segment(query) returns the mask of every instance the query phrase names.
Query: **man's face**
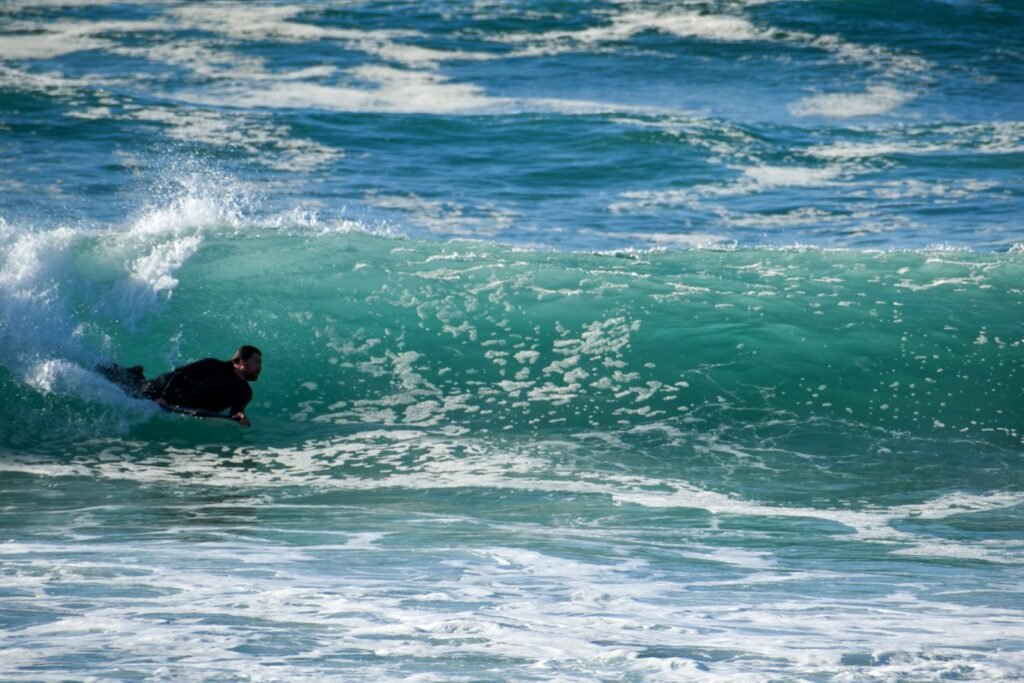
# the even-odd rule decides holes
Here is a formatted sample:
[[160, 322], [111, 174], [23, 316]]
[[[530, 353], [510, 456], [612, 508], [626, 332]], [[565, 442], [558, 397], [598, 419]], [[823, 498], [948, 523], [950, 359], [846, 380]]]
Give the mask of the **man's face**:
[[240, 359], [234, 362], [240, 376], [246, 381], [252, 382], [257, 380], [261, 371], [262, 363], [261, 354], [254, 354], [247, 360]]

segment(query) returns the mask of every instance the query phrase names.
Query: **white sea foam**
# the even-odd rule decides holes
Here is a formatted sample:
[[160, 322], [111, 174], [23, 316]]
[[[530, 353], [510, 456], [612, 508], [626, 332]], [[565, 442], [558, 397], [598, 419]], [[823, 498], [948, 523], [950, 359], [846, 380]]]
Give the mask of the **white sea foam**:
[[822, 35], [818, 36], [798, 32], [794, 32], [792, 38], [809, 46], [832, 53], [842, 63], [855, 63], [869, 66], [879, 73], [892, 78], [917, 75], [927, 71], [931, 68], [930, 62], [916, 55], [896, 51], [880, 45], [864, 45], [848, 41], [837, 35]]
[[[958, 515], [1007, 509], [1024, 503], [1023, 495], [1010, 492], [979, 494], [953, 493], [917, 504], [859, 510], [777, 506], [744, 499], [677, 480], [573, 471], [570, 477], [549, 476], [550, 461], [520, 453], [483, 453], [478, 447], [453, 438], [427, 439], [421, 430], [394, 430], [366, 432], [330, 441], [312, 442], [295, 449], [274, 448], [261, 455], [248, 448], [227, 459], [221, 454], [188, 453], [175, 456], [172, 469], [166, 461], [98, 462], [93, 466], [97, 477], [172, 484], [182, 477], [198, 477], [209, 486], [274, 488], [301, 484], [323, 490], [363, 491], [392, 488], [414, 490], [463, 489], [536, 491], [605, 497], [617, 502], [653, 509], [698, 509], [714, 515], [787, 519], [815, 519], [834, 523], [849, 530], [859, 540], [891, 544], [900, 549], [926, 548], [929, 554], [941, 546], [894, 527], [893, 522], [904, 519], [943, 519]], [[335, 460], [343, 453], [350, 463], [360, 459], [382, 466], [392, 461], [397, 466], [392, 474], [367, 478], [334, 476], [322, 466]], [[289, 463], [288, 477], [278, 470], [257, 471], [224, 466], [237, 459], [240, 464], [251, 459]], [[991, 548], [964, 541], [946, 541], [949, 557], [981, 554], [992, 558]], [[412, 448], [433, 449], [428, 457], [420, 455], [417, 466], [409, 468], [402, 454]], [[0, 463], [0, 471], [20, 471], [37, 466], [13, 461]], [[560, 395], [537, 397], [533, 400], [558, 401]], [[1024, 556], [1000, 560], [1024, 564]], [[437, 405], [430, 410], [441, 415], [446, 409]], [[546, 384], [552, 391], [571, 388]]]
[[[249, 538], [253, 522], [225, 523], [221, 515], [236, 515], [253, 503], [238, 500], [243, 510], [193, 504], [181, 490], [164, 514], [190, 522], [123, 540], [116, 537], [75, 544], [55, 534], [29, 542], [0, 542], [6, 566], [18, 569], [7, 604], [46, 617], [0, 634], [5, 654], [0, 670], [9, 678], [43, 667], [60, 672], [60, 656], [75, 652], [76, 675], [87, 675], [112, 659], [164, 678], [266, 677], [328, 680], [349, 665], [378, 680], [391, 680], [423, 660], [445, 659], [447, 678], [500, 665], [505, 679], [544, 677], [563, 681], [632, 676], [648, 680], [770, 680], [783, 676], [829, 677], [934, 678], [955, 671], [1006, 678], [1024, 664], [1019, 649], [1005, 646], [1024, 639], [1024, 618], [1011, 606], [992, 606], [918, 588], [925, 578], [898, 585], [876, 565], [869, 571], [783, 570], [769, 554], [712, 546], [699, 540], [708, 530], [671, 529], [647, 538], [636, 529], [505, 522], [493, 528], [472, 517], [415, 515], [401, 520], [403, 538], [440, 530], [426, 546], [391, 545], [375, 532], [346, 531], [338, 536], [348, 542], [306, 544]], [[379, 527], [389, 508], [338, 510], [326, 505], [309, 507], [321, 528]], [[296, 510], [262, 499], [261, 512], [285, 519]], [[649, 560], [668, 550], [679, 551], [670, 563]], [[644, 550], [645, 560], [620, 554], [625, 547]]]
[[129, 278], [120, 284], [120, 309], [125, 315], [125, 319], [133, 327], [163, 299], [169, 296], [180, 282], [172, 275], [191, 257], [198, 252], [203, 240], [197, 235], [188, 235], [154, 244], [150, 251], [131, 262]]
[[[407, 31], [366, 31], [326, 28], [297, 20], [307, 9], [301, 6], [256, 6], [240, 3], [226, 3], [213, 8], [194, 5], [169, 11], [162, 19], [144, 22], [99, 22], [27, 23], [24, 29], [36, 32], [29, 36], [0, 36], [12, 58], [51, 58], [86, 49], [101, 49], [116, 54], [185, 67], [197, 75], [222, 81], [222, 85], [212, 85], [183, 96], [190, 101], [223, 106], [225, 102], [241, 106], [312, 107], [350, 111], [457, 113], [508, 104], [485, 96], [479, 86], [454, 82], [433, 69], [444, 60], [491, 59], [485, 54], [452, 53], [396, 42], [418, 35]], [[347, 83], [333, 83], [333, 67], [313, 66], [289, 72], [269, 71], [263, 59], [243, 56], [211, 41], [193, 38], [182, 41], [152, 41], [142, 45], [126, 45], [106, 36], [126, 32], [163, 32], [187, 28], [215, 31], [236, 40], [273, 38], [290, 42], [343, 41], [349, 49], [360, 50], [382, 62], [365, 64], [347, 71]], [[187, 129], [173, 128], [172, 132], [205, 132], [204, 141], [223, 134], [239, 143], [238, 134], [222, 126], [217, 115], [192, 113]], [[161, 117], [181, 116], [157, 109]]]
[[741, 16], [706, 14], [687, 11], [658, 12], [628, 11], [614, 17], [611, 25], [568, 34], [560, 34], [588, 43], [625, 40], [645, 31], [653, 30], [686, 38], [697, 38], [715, 41], [733, 42], [759, 40], [769, 37], [771, 33], [757, 28], [746, 18]]
[[82, 51], [103, 49], [111, 46], [111, 41], [101, 39], [88, 35], [76, 35], [72, 32], [52, 32], [47, 34], [13, 35], [0, 35], [0, 61], [39, 59], [50, 59]]
[[871, 87], [862, 92], [848, 93], [831, 93], [815, 95], [803, 99], [789, 106], [790, 112], [797, 116], [819, 116], [831, 118], [848, 118], [884, 115], [902, 106], [915, 98], [913, 94], [889, 85]]
[[[28, 386], [40, 392], [78, 396], [97, 403], [117, 406], [125, 418], [138, 418], [145, 415], [118, 389], [91, 371], [93, 361], [107, 339], [77, 319], [73, 309], [79, 300], [90, 292], [90, 276], [107, 277], [105, 268], [84, 258], [81, 269], [76, 257], [97, 240], [97, 234], [67, 228], [48, 231], [24, 231], [2, 246], [2, 267], [0, 273], [0, 363]], [[167, 251], [155, 248], [149, 255], [139, 258], [131, 272], [114, 268], [123, 286], [143, 280], [142, 288], [156, 293], [171, 288], [174, 283], [170, 275], [175, 264]], [[98, 307], [102, 302], [93, 300], [91, 304]]]
[[182, 26], [216, 31], [238, 39], [262, 39], [271, 38], [296, 42], [316, 41], [332, 36], [332, 31], [314, 24], [294, 20], [305, 11], [301, 5], [251, 5], [239, 2], [223, 2], [215, 6], [205, 5], [191, 5], [174, 8], [169, 12]]
[[[187, 69], [197, 76], [214, 79], [265, 80], [288, 78], [289, 74], [279, 74], [268, 72], [265, 60], [261, 58], [237, 53], [222, 45], [215, 45], [201, 39], [182, 39], [167, 43], [158, 42], [141, 45], [119, 45], [110, 49], [111, 53], [125, 57], [145, 59], [156, 64], [164, 64], [181, 67]], [[297, 72], [310, 76], [324, 73], [325, 68], [331, 73], [330, 67], [319, 67], [313, 73]], [[145, 74], [139, 74], [140, 81], [146, 79]]]
[[832, 54], [839, 63], [853, 63], [867, 66], [879, 75], [895, 79], [924, 72], [932, 67], [928, 61], [915, 55], [906, 54], [878, 45], [863, 45], [850, 42], [837, 35], [820, 35], [757, 25], [741, 13], [720, 14], [688, 10], [655, 11], [639, 10], [627, 6], [622, 12], [611, 16], [610, 22], [604, 25], [573, 31], [556, 31], [539, 34], [515, 33], [503, 35], [499, 40], [514, 44], [526, 44], [516, 54], [527, 56], [556, 54], [584, 49], [599, 49], [604, 44], [629, 40], [647, 31], [656, 31], [684, 38], [724, 42], [763, 42], [814, 48]]
[[915, 145], [906, 143], [890, 142], [858, 143], [849, 143], [841, 142], [813, 146], [806, 149], [805, 153], [814, 157], [832, 160], [870, 159], [875, 157], [902, 154], [926, 154], [943, 151], [943, 147], [936, 145]]
[[612, 16], [609, 24], [573, 31], [555, 31], [538, 34], [507, 34], [499, 38], [504, 42], [515, 44], [528, 44], [516, 54], [528, 56], [558, 53], [603, 43], [625, 41], [647, 31], [656, 31], [681, 37], [726, 42], [738, 42], [769, 39], [773, 32], [759, 29], [745, 17], [737, 15], [711, 14], [681, 10], [663, 12], [629, 10]]
[[949, 125], [919, 129], [898, 127], [892, 131], [891, 138], [869, 143], [837, 142], [811, 146], [804, 153], [817, 158], [836, 160], [857, 160], [896, 155], [925, 155], [946, 153], [995, 154], [1014, 154], [1024, 151], [1024, 122], [994, 122], [985, 124]]
[[82, 238], [81, 234], [69, 228], [60, 228], [55, 230], [36, 232], [10, 232], [5, 235], [10, 241], [2, 245], [2, 266], [0, 270], [0, 357], [4, 366], [11, 370], [29, 372], [31, 365], [40, 359], [76, 355], [82, 332], [71, 315], [69, 302], [61, 296], [61, 290], [74, 271], [73, 246]]
[[328, 164], [344, 156], [343, 151], [293, 136], [287, 126], [268, 124], [250, 116], [228, 115], [213, 110], [150, 108], [133, 111], [122, 116], [141, 121], [155, 122], [166, 125], [166, 136], [190, 143], [201, 143], [216, 146], [224, 146], [245, 150], [258, 162], [274, 168], [299, 172], [310, 171]]
[[616, 213], [623, 213], [665, 207], [687, 207], [696, 210], [702, 208], [705, 199], [738, 196], [770, 191], [781, 188], [801, 187], [814, 188], [826, 187], [840, 184], [853, 169], [835, 165], [823, 167], [758, 165], [740, 168], [741, 174], [732, 181], [719, 184], [704, 184], [682, 189], [662, 190], [638, 190], [621, 193], [619, 200], [609, 205], [609, 210]]
[[[151, 419], [158, 410], [154, 404], [128, 397], [121, 388], [106, 380], [91, 369], [70, 361], [59, 359], [46, 359], [28, 363], [24, 370], [23, 379], [26, 385], [44, 394], [53, 393], [78, 397], [91, 402], [116, 409], [115, 424], [104, 423], [116, 430], [125, 430], [130, 423]], [[81, 475], [81, 471], [71, 467], [69, 474]]]
[[89, 86], [89, 80], [76, 78], [53, 73], [29, 73], [5, 66], [0, 59], [0, 85], [15, 92], [32, 92], [45, 93], [47, 96], [69, 98], [79, 94], [81, 89]]
[[211, 91], [197, 92], [190, 96], [193, 101], [207, 103], [226, 102], [245, 107], [312, 108], [340, 111], [402, 113], [424, 113], [451, 114], [483, 110], [508, 103], [508, 101], [487, 96], [478, 86], [466, 83], [457, 83], [433, 71], [398, 69], [382, 65], [374, 66], [367, 65], [355, 68], [348, 73], [352, 81], [347, 84], [325, 84], [305, 81], [261, 83], [257, 86], [248, 85], [234, 85]]
[[414, 194], [385, 194], [371, 191], [364, 196], [364, 204], [378, 208], [401, 211], [406, 215], [406, 220], [430, 231], [450, 236], [465, 236], [469, 237], [496, 236], [513, 225], [517, 216], [514, 211], [497, 206], [478, 206], [471, 209], [450, 201], [431, 200]]
[[167, 27], [162, 21], [77, 21], [65, 20], [56, 22], [12, 21], [3, 27], [10, 32], [0, 35], [0, 61], [52, 59], [82, 51], [111, 49], [118, 44], [116, 39], [107, 36], [125, 32], [145, 32], [158, 31]]
[[759, 190], [768, 190], [776, 188], [793, 187], [823, 187], [829, 185], [842, 174], [842, 169], [835, 167], [814, 168], [791, 166], [778, 166], [762, 165], [743, 170], [744, 177], [738, 184], [742, 186], [748, 184]]
[[110, 338], [79, 312], [83, 310], [103, 313], [132, 331], [166, 302], [179, 284], [176, 273], [201, 249], [206, 231], [230, 229], [238, 225], [238, 200], [229, 186], [209, 187], [210, 174], [201, 178], [183, 178], [186, 187], [165, 203], [140, 212], [138, 218], [124, 226], [97, 228], [20, 229], [4, 224], [0, 240], [0, 364], [27, 385], [40, 392], [71, 395], [108, 405], [117, 405], [128, 418], [139, 417], [139, 412], [124, 394], [92, 372], [93, 365], [109, 351]]
[[[866, 675], [931, 678], [955, 669], [1002, 676], [1024, 663], [1019, 651], [1004, 644], [1024, 640], [1024, 621], [1018, 609], [970, 599], [930, 589], [947, 585], [944, 571], [899, 583], [913, 559], [991, 562], [994, 567], [1024, 564], [1024, 550], [1017, 541], [943, 541], [895, 528], [894, 522], [907, 519], [928, 521], [1007, 509], [1024, 502], [1019, 492], [953, 493], [913, 504], [852, 510], [769, 505], [673, 479], [577, 466], [573, 458], [593, 450], [570, 441], [536, 441], [520, 449], [416, 429], [381, 429], [283, 447], [171, 448], [156, 456], [140, 456], [126, 440], [106, 457], [80, 456], [73, 461], [20, 458], [0, 459], [0, 471], [85, 478], [106, 485], [118, 480], [176, 493], [161, 505], [160, 525], [125, 540], [118, 535], [73, 543], [60, 525], [49, 536], [0, 543], [5, 566], [19, 568], [9, 603], [48, 617], [0, 634], [6, 656], [0, 671], [47, 666], [63, 653], [74, 650], [79, 665], [98, 653], [176, 678], [182, 671], [253, 676], [271, 675], [310, 679], [338, 666], [380, 667], [385, 679], [423, 659], [448, 658], [450, 675], [499, 660], [506, 679], [526, 672], [570, 681], [617, 676], [670, 681], [682, 673], [709, 680]], [[452, 491], [452, 499], [473, 494], [588, 502], [579, 512], [525, 520], [513, 507], [492, 521], [452, 506], [436, 517], [409, 504], [427, 491]], [[801, 549], [773, 545], [764, 537], [785, 528], [788, 519], [804, 543], [818, 535], [884, 558], [887, 550], [903, 558], [890, 575], [879, 562], [860, 572], [856, 561], [799, 569]], [[290, 492], [303, 489], [316, 499], [343, 491], [344, 504], [288, 503]], [[120, 512], [90, 509], [75, 523], [95, 534], [103, 529], [99, 514], [120, 517]], [[293, 523], [301, 511], [325, 537], [302, 543]], [[672, 509], [701, 512], [686, 525], [663, 515]], [[623, 444], [615, 434], [591, 433], [587, 439]], [[256, 490], [264, 494], [233, 499], [224, 493]], [[403, 354], [394, 364], [412, 367], [416, 358]], [[261, 528], [256, 519], [291, 520]]]
[[629, 240], [641, 240], [657, 247], [664, 247], [690, 249], [698, 249], [723, 245], [733, 243], [732, 239], [713, 232], [703, 232], [698, 230], [691, 232], [652, 232], [640, 230], [629, 232]]
[[934, 204], [950, 203], [955, 204], [976, 195], [988, 192], [1001, 186], [1000, 183], [990, 181], [960, 180], [949, 183], [943, 182], [934, 182], [928, 183], [912, 179], [879, 183], [869, 189], [856, 192], [851, 196], [872, 196], [888, 200], [913, 199], [927, 199]]
[[782, 213], [766, 215], [754, 213], [746, 214], [725, 210], [720, 211], [720, 217], [723, 225], [729, 227], [767, 229], [790, 228], [797, 226], [835, 225], [841, 223], [846, 223], [856, 225], [870, 217], [869, 212], [860, 212], [847, 215], [838, 215], [820, 209], [803, 207]]
[[115, 4], [120, 4], [120, 0], [10, 0], [6, 5], [13, 6], [47, 7], [54, 8], [69, 8], [95, 6], [98, 7]]
[[[186, 67], [195, 74], [221, 81], [182, 95], [194, 103], [259, 107], [313, 107], [339, 111], [465, 113], [499, 109], [552, 109], [558, 111], [636, 111], [637, 107], [565, 100], [513, 100], [489, 96], [477, 84], [456, 82], [436, 69], [443, 62], [498, 59], [497, 54], [442, 50], [414, 44], [423, 37], [413, 30], [358, 30], [316, 24], [314, 11], [303, 5], [258, 6], [232, 2], [210, 7], [198, 5], [169, 9], [155, 19], [144, 21], [64, 21], [59, 23], [23, 22], [32, 35], [9, 35], [10, 53], [24, 58], [55, 56], [89, 48]], [[741, 13], [717, 14], [685, 10], [656, 12], [629, 8], [611, 16], [609, 24], [573, 31], [509, 35], [497, 39], [507, 42], [528, 44], [528, 53], [559, 51], [629, 39], [651, 30], [681, 37], [730, 42], [766, 41], [804, 45], [833, 52], [840, 60], [862, 62], [890, 75], [912, 71], [913, 58], [894, 55], [877, 46], [857, 46], [834, 36], [819, 36], [759, 27]], [[376, 61], [349, 70], [340, 81], [332, 75], [331, 67], [311, 66], [290, 73], [269, 69], [263, 59], [232, 52], [232, 43], [254, 39], [314, 44], [335, 41]], [[796, 115], [858, 116], [883, 114], [913, 97], [889, 85], [873, 87], [862, 93], [816, 95], [791, 106]], [[183, 41], [152, 40], [139, 44], [121, 44], [119, 33], [165, 33], [187, 29], [212, 31], [228, 39], [227, 43], [192, 36]]]
[[416, 68], [435, 66], [439, 63], [451, 60], [485, 60], [495, 58], [489, 54], [458, 51], [447, 51], [424, 47], [404, 42], [422, 37], [419, 32], [407, 30], [382, 30], [370, 31], [322, 26], [302, 20], [302, 15], [310, 11], [304, 5], [253, 5], [248, 3], [228, 2], [212, 6], [193, 5], [175, 9], [170, 12], [181, 25], [216, 32], [237, 40], [272, 39], [296, 43], [313, 43], [323, 41], [341, 41], [348, 49], [357, 50], [386, 61]]

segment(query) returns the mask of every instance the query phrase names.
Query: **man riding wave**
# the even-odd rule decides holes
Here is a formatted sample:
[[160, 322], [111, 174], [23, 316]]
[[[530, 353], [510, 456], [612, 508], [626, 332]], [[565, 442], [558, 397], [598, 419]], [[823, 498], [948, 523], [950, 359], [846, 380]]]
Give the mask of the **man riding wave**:
[[218, 414], [228, 409], [230, 418], [248, 427], [251, 423], [244, 410], [252, 399], [253, 393], [249, 383], [257, 380], [262, 369], [262, 352], [254, 346], [242, 345], [229, 361], [208, 358], [191, 363], [146, 381], [141, 367], [125, 368], [118, 366], [102, 366], [98, 369], [109, 379], [121, 385], [131, 394], [153, 400], [163, 408]]

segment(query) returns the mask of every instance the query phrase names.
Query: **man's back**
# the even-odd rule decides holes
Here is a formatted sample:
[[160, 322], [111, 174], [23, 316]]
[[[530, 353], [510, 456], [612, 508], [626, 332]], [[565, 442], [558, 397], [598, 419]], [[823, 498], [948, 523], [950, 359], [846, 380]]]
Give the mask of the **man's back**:
[[190, 364], [160, 376], [149, 382], [143, 387], [143, 395], [154, 400], [162, 400], [175, 406], [198, 409], [218, 413], [230, 407], [232, 414], [243, 412], [252, 397], [252, 391], [247, 382], [238, 377], [231, 362], [208, 358]]

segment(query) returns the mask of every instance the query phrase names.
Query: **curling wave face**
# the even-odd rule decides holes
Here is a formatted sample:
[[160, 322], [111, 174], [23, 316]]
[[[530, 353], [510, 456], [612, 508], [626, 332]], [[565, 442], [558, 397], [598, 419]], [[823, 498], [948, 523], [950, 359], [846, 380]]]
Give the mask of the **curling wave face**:
[[[257, 386], [252, 410], [267, 435], [310, 441], [358, 425], [516, 437], [587, 433], [601, 438], [677, 443], [681, 434], [727, 434], [751, 447], [828, 435], [829, 451], [903, 439], [1012, 448], [1021, 444], [1018, 355], [1022, 342], [1013, 312], [1023, 306], [1021, 253], [980, 254], [959, 250], [875, 252], [797, 248], [573, 253], [517, 249], [483, 242], [433, 242], [384, 236], [346, 226], [337, 229], [196, 222], [192, 217], [154, 230], [152, 216], [122, 233], [60, 231], [23, 234], [5, 245], [4, 408], [19, 424], [5, 432], [8, 444], [25, 430], [58, 435], [61, 449], [70, 430], [100, 435], [114, 424], [129, 430], [152, 419], [148, 404], [126, 398], [91, 370], [98, 359], [145, 365], [151, 377], [177, 363], [229, 351], [244, 340], [263, 347], [269, 369]], [[61, 415], [78, 414], [69, 428]], [[42, 436], [35, 447], [49, 450]]]

